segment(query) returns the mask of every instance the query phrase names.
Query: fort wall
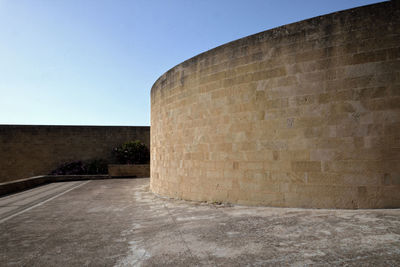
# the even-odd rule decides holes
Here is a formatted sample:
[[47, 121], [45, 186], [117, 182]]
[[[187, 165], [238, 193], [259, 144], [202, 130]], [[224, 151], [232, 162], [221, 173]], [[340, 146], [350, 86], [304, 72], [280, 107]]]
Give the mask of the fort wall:
[[284, 207], [333, 208], [373, 208], [400, 207], [400, 13], [398, 1], [391, 1], [338, 12], [287, 25], [243, 38], [221, 46], [194, 57], [174, 67], [156, 81], [151, 91], [151, 190], [159, 195], [198, 201], [211, 201]]
[[117, 146], [125, 142], [133, 140], [140, 140], [149, 147], [150, 143], [150, 127], [146, 126], [141, 127], [119, 126], [52, 126], [30, 125], [0, 125], [0, 183], [34, 176], [39, 175], [45, 175], [62, 164], [73, 161], [83, 160], [98, 159], [112, 160], [112, 149]]

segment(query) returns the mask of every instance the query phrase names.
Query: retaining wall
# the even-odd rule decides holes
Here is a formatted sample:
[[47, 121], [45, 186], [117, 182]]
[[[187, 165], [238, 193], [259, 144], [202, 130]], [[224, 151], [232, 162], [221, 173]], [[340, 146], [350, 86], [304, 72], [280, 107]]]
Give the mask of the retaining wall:
[[112, 148], [130, 140], [140, 140], [149, 147], [150, 139], [150, 127], [146, 126], [141, 127], [119, 126], [51, 126], [29, 125], [0, 125], [0, 183], [40, 175], [45, 175], [62, 164], [71, 161], [97, 159], [104, 159], [112, 161]]
[[252, 205], [262, 205], [286, 207], [337, 208], [371, 208], [400, 207], [400, 21], [399, 2], [393, 1], [338, 12], [283, 26], [228, 43], [192, 58], [171, 69], [156, 81], [151, 91], [151, 190], [159, 195], [200, 201], [218, 201]]

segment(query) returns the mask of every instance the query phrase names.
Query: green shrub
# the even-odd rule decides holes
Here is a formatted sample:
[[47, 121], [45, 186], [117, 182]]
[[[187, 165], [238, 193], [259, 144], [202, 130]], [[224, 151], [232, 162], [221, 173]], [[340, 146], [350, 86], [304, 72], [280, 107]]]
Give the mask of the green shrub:
[[119, 164], [145, 164], [149, 163], [150, 157], [149, 149], [146, 146], [146, 145], [137, 140], [133, 141], [127, 142], [113, 149], [113, 153], [116, 159]]

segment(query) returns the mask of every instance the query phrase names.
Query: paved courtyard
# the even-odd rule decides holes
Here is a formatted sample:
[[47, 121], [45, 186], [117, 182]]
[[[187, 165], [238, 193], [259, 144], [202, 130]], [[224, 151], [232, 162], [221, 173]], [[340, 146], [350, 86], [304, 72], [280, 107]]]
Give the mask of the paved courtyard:
[[212, 266], [288, 266], [317, 266], [336, 265], [359, 266], [400, 266], [400, 210], [319, 210], [234, 206], [197, 203], [159, 198], [149, 192], [149, 179], [117, 179], [56, 183], [50, 184], [0, 199], [0, 266], [187, 266], [191, 265]]

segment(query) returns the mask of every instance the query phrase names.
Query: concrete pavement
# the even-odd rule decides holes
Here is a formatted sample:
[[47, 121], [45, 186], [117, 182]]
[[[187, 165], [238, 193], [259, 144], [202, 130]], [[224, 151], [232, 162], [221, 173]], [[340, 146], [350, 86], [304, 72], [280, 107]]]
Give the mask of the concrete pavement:
[[77, 182], [55, 183], [6, 197], [0, 198], [0, 266], [185, 266], [193, 265], [210, 266], [288, 266], [316, 266], [337, 265], [360, 266], [400, 266], [400, 210], [321, 210], [234, 206], [197, 203], [159, 198], [149, 191], [149, 179], [116, 179]]
[[68, 192], [88, 182], [89, 181], [83, 182], [69, 182], [55, 183], [49, 184], [26, 191], [14, 194], [6, 197], [0, 198], [0, 223], [10, 219], [22, 213], [46, 202], [52, 199]]

